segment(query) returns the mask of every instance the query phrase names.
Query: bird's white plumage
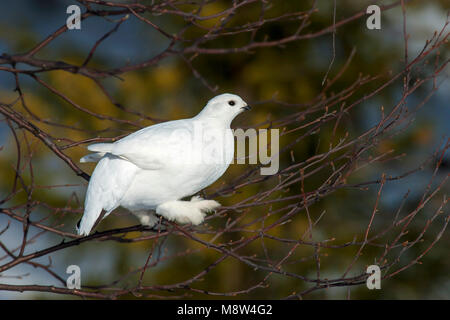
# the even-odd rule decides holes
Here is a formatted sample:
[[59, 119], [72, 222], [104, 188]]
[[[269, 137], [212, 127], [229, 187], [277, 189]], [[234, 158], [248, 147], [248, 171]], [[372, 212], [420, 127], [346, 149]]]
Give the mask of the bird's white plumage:
[[238, 95], [222, 94], [210, 100], [203, 110], [193, 118], [166, 122], [144, 128], [113, 143], [101, 143], [88, 146], [89, 151], [95, 152], [80, 159], [81, 162], [99, 161], [91, 177], [86, 194], [84, 214], [78, 228], [78, 234], [88, 235], [103, 210], [106, 212], [103, 218], [119, 206], [128, 209], [136, 215], [143, 224], [154, 225], [157, 221], [154, 212], [172, 221], [197, 224], [203, 221], [204, 213], [220, 206], [216, 201], [194, 197], [189, 201], [180, 201], [180, 199], [194, 194], [216, 181], [226, 170], [233, 159], [234, 147], [234, 138], [230, 128], [231, 121], [248, 106]]

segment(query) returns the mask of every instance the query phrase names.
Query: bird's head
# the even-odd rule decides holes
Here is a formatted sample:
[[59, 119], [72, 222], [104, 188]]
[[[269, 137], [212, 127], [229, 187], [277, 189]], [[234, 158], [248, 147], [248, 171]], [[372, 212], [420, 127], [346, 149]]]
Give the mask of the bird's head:
[[231, 122], [239, 114], [247, 110], [251, 109], [249, 105], [240, 97], [237, 95], [226, 93], [217, 96], [211, 99], [200, 113], [199, 116], [217, 119], [222, 119]]

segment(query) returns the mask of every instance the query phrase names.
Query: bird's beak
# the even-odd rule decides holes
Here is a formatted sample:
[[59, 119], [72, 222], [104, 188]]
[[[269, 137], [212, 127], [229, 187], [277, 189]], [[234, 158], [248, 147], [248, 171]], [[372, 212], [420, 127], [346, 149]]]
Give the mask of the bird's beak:
[[245, 106], [241, 108], [245, 110], [247, 111], [252, 109], [251, 108], [249, 105], [248, 105]]

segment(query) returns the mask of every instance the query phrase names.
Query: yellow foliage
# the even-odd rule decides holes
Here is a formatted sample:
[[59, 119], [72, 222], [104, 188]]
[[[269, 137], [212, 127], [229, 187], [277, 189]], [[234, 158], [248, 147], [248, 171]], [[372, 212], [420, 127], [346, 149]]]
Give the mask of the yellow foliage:
[[122, 94], [127, 100], [123, 102], [130, 105], [141, 105], [147, 101], [148, 101], [151, 94], [154, 90], [154, 86], [150, 84], [152, 81], [150, 79], [148, 80], [137, 73], [127, 73], [122, 76], [123, 81], [119, 83], [119, 90]]
[[[224, 3], [218, 2], [212, 2], [214, 3], [207, 4], [205, 5], [200, 13], [200, 16], [205, 17], [211, 16], [215, 14], [219, 13], [227, 9], [229, 7], [224, 5]], [[214, 27], [216, 24], [220, 22], [220, 21], [223, 16], [220, 16], [206, 20], [198, 21], [197, 23], [202, 26], [209, 28]]]
[[153, 73], [150, 74], [150, 78], [151, 84], [157, 85], [158, 89], [166, 91], [173, 90], [177, 88], [181, 85], [182, 76], [180, 68], [175, 64], [163, 64], [165, 65], [158, 66]]
[[[92, 80], [83, 76], [61, 71], [57, 71], [50, 73], [50, 84], [72, 101], [83, 108], [99, 114], [115, 117], [120, 117], [121, 113], [119, 109], [112, 106], [111, 102], [109, 100], [98, 88]], [[89, 121], [96, 130], [100, 130], [105, 128], [105, 124], [100, 119], [75, 112], [69, 112], [64, 120], [66, 124], [74, 125], [82, 120], [89, 119]], [[65, 106], [74, 109], [75, 107], [64, 102]]]

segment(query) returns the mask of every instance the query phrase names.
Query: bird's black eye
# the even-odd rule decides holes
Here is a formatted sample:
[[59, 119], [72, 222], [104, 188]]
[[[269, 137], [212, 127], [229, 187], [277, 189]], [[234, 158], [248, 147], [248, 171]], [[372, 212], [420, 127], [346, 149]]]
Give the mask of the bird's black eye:
[[227, 103], [231, 106], [234, 106], [235, 105], [235, 101], [231, 100]]

